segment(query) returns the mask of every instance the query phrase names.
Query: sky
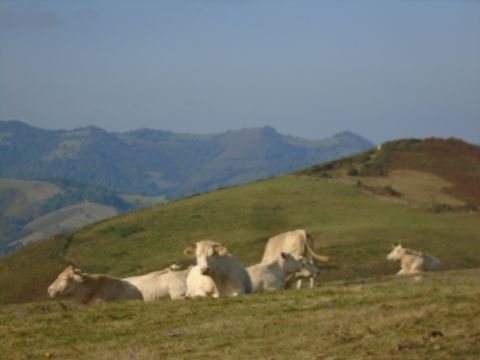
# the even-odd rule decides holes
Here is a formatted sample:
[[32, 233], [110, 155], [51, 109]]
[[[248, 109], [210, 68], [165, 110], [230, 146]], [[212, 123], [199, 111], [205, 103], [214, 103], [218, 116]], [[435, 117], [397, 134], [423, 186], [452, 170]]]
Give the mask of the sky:
[[480, 1], [468, 0], [364, 0], [288, 0], [94, 0], [24, 0], [8, 1], [0, 0], [0, 120], [20, 120], [37, 127], [52, 129], [70, 129], [92, 125], [118, 132], [141, 128], [159, 129], [187, 133], [215, 133], [241, 128], [271, 125], [281, 133], [313, 139], [321, 139], [345, 130], [353, 131], [376, 143], [406, 137], [451, 136], [480, 144]]

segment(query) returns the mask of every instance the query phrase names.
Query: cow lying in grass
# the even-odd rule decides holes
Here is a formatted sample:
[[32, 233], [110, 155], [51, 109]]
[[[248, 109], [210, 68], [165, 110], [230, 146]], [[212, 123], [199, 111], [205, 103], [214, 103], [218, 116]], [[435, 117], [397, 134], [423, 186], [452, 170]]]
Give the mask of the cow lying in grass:
[[184, 255], [196, 258], [197, 265], [201, 274], [210, 277], [213, 281], [218, 291], [219, 296], [235, 296], [251, 292], [251, 283], [250, 278], [244, 267], [238, 263], [234, 257], [228, 252], [226, 247], [219, 243], [208, 240], [198, 241], [195, 245], [191, 245], [184, 250]]
[[134, 299], [142, 300], [143, 296], [137, 288], [128, 282], [118, 278], [112, 277], [107, 275], [83, 273], [77, 268], [70, 265], [59, 274], [57, 278], [48, 288], [48, 292], [51, 298], [56, 298], [69, 299], [77, 303], [87, 305], [121, 300]]
[[387, 256], [387, 260], [392, 261], [399, 261], [401, 265], [401, 270], [396, 274], [399, 275], [416, 274], [425, 271], [431, 271], [440, 270], [441, 266], [440, 261], [432, 255], [425, 254], [422, 252], [417, 251], [407, 248], [405, 248], [400, 244], [396, 245], [393, 245], [393, 249]]
[[176, 266], [172, 265], [164, 270], [153, 272], [147, 274], [125, 278], [123, 280], [128, 282], [137, 288], [141, 293], [145, 302], [152, 301], [168, 298], [175, 300], [176, 299], [184, 299], [186, 291], [186, 280], [189, 269], [181, 270]]
[[252, 292], [268, 291], [275, 290], [285, 289], [286, 279], [289, 275], [300, 272], [304, 268], [306, 259], [296, 258], [292, 255], [287, 253], [281, 252], [277, 259], [269, 262], [262, 262], [246, 268], [252, 283]]

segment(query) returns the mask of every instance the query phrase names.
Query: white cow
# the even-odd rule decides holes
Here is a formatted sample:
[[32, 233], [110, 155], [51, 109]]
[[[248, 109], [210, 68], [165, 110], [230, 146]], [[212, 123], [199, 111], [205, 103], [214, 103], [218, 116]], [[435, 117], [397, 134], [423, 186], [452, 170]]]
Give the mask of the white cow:
[[89, 274], [81, 272], [79, 269], [70, 265], [59, 274], [57, 278], [48, 288], [49, 295], [53, 298], [62, 298], [69, 299], [77, 303], [87, 305], [120, 300], [133, 299], [143, 300], [143, 297], [140, 291], [133, 285], [121, 279], [106, 275], [100, 274]]
[[441, 269], [441, 264], [439, 260], [435, 257], [424, 253], [407, 248], [402, 247], [402, 244], [393, 245], [393, 249], [387, 256], [387, 260], [392, 261], [399, 261], [401, 265], [401, 269], [396, 275], [416, 274], [420, 272], [427, 271], [433, 271]]
[[185, 255], [191, 257], [196, 256], [196, 260], [200, 273], [210, 277], [214, 282], [220, 296], [236, 296], [242, 294], [251, 292], [251, 283], [250, 278], [244, 267], [240, 265], [232, 255], [227, 252], [227, 248], [219, 243], [208, 240], [203, 240], [191, 245], [184, 250]]
[[[270, 262], [280, 255], [281, 252], [290, 253], [296, 256], [302, 256], [307, 258], [313, 266], [313, 258], [323, 262], [327, 262], [331, 259], [328, 256], [320, 255], [314, 252], [313, 248], [314, 246], [314, 239], [305, 229], [298, 229], [296, 230], [282, 233], [270, 238], [267, 242], [261, 262]], [[299, 276], [297, 282], [297, 288], [301, 288], [303, 276]], [[314, 277], [313, 274], [310, 278], [310, 288], [314, 287]], [[316, 273], [318, 276], [318, 271]]]
[[262, 262], [246, 268], [252, 283], [252, 292], [268, 291], [275, 290], [285, 289], [285, 279], [290, 275], [301, 271], [304, 267], [304, 263], [301, 259], [297, 259], [290, 254], [281, 252], [280, 256], [276, 259], [270, 262]]
[[166, 298], [174, 299], [184, 299], [186, 292], [186, 280], [189, 269], [181, 270], [175, 264], [163, 270], [154, 272], [153, 272], [138, 276], [134, 276], [122, 279], [138, 288], [138, 290], [142, 293], [144, 301], [153, 301]]
[[186, 298], [207, 297], [218, 298], [220, 295], [214, 281], [209, 276], [201, 274], [200, 266], [196, 265], [189, 270], [188, 275], [186, 281], [187, 290], [186, 291]]

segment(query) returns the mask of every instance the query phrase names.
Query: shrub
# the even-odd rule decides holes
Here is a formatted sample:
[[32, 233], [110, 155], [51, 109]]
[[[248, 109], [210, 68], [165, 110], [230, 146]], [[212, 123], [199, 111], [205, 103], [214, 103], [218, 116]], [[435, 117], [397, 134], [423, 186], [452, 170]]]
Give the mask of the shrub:
[[452, 206], [451, 206], [447, 204], [436, 204], [433, 208], [433, 212], [437, 213], [451, 211], [453, 210]]
[[474, 212], [478, 210], [478, 209], [475, 203], [471, 202], [467, 202], [464, 206], [464, 210], [467, 211], [469, 211]]
[[396, 197], [400, 197], [401, 195], [401, 193], [394, 189], [392, 186], [388, 185], [383, 188], [383, 189], [387, 195]]
[[347, 175], [350, 176], [359, 176], [359, 171], [357, 169], [353, 168], [352, 168], [348, 170]]

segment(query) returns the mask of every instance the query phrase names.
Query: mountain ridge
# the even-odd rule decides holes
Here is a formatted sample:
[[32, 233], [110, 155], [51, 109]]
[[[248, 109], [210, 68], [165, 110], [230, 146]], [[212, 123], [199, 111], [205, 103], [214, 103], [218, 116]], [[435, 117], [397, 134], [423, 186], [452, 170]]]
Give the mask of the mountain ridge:
[[0, 121], [0, 176], [13, 178], [32, 179], [63, 178], [101, 186], [117, 193], [151, 195], [161, 195], [173, 199], [230, 185], [235, 185], [290, 172], [313, 164], [364, 151], [374, 146], [371, 142], [353, 133], [340, 133], [322, 140], [311, 140], [279, 134], [272, 126], [231, 130], [217, 134], [178, 134], [163, 130], [141, 129], [118, 133], [91, 126], [69, 130], [47, 130], [33, 127], [25, 123], [16, 121]]

